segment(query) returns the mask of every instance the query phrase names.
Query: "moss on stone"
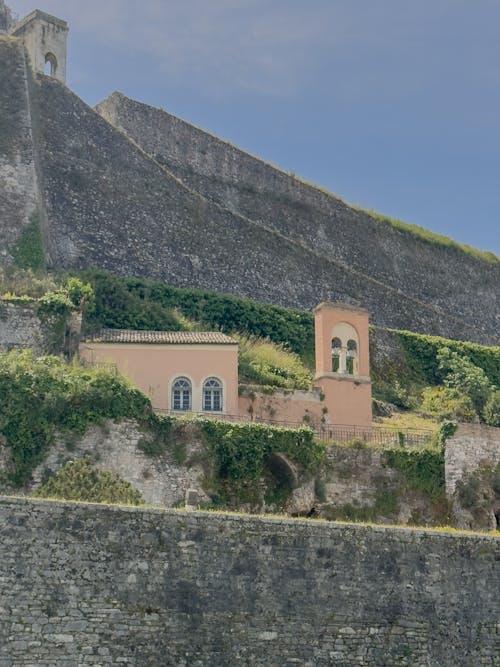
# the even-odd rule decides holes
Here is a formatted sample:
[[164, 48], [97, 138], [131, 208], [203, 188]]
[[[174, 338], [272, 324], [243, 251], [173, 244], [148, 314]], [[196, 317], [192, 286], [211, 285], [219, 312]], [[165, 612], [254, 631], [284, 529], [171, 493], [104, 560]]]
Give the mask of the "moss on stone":
[[42, 272], [46, 270], [46, 266], [42, 235], [40, 226], [39, 215], [35, 210], [30, 219], [30, 223], [25, 227], [17, 241], [10, 251], [16, 265], [22, 269], [31, 269], [36, 272]]

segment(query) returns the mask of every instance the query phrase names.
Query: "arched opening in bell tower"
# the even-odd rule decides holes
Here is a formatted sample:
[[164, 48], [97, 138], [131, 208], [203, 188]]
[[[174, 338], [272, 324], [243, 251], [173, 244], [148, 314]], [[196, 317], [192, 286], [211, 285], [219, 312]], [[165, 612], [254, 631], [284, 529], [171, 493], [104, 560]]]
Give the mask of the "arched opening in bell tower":
[[56, 77], [57, 67], [57, 60], [54, 54], [49, 52], [45, 56], [45, 61], [44, 74], [51, 77]]

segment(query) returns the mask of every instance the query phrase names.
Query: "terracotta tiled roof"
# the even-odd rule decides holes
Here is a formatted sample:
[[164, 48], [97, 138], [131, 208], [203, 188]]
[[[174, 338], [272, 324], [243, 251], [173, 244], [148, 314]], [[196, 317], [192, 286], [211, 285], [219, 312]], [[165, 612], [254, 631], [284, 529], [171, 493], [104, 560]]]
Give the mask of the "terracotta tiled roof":
[[96, 333], [85, 337], [83, 341], [98, 343], [139, 343], [162, 344], [237, 344], [237, 341], [220, 332], [201, 332], [179, 331], [149, 331], [118, 329], [102, 329]]

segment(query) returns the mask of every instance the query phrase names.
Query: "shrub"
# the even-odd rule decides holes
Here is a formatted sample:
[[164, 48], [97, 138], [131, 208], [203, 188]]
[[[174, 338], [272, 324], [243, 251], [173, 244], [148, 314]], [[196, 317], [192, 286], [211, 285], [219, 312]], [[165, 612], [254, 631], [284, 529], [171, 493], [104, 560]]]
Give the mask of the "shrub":
[[406, 388], [402, 386], [399, 380], [395, 380], [387, 381], [379, 380], [374, 388], [374, 392], [379, 400], [392, 404], [401, 409], [410, 409], [414, 407], [415, 401]]
[[68, 314], [71, 310], [89, 311], [94, 307], [94, 295], [92, 287], [89, 283], [85, 284], [78, 278], [70, 277], [63, 285], [52, 291], [48, 291], [40, 297], [39, 301], [41, 312], [47, 313]]
[[460, 356], [448, 348], [445, 347], [438, 351], [437, 357], [439, 362], [439, 367], [444, 375], [444, 382], [447, 387], [455, 388], [467, 396], [472, 403], [478, 414], [482, 414], [481, 413], [492, 389], [492, 385], [483, 369], [476, 366], [468, 359]]
[[145, 503], [139, 491], [135, 490], [132, 485], [115, 474], [99, 470], [92, 465], [92, 460], [90, 456], [86, 456], [81, 459], [68, 463], [60, 468], [58, 472], [45, 483], [32, 493], [32, 496], [40, 498], [54, 498], [87, 502], [129, 504], [127, 505], [139, 505]]
[[323, 458], [324, 446], [315, 440], [313, 432], [310, 428], [289, 429], [260, 424], [233, 424], [220, 421], [208, 420], [201, 423], [206, 443], [214, 458], [216, 473], [221, 479], [244, 480], [256, 480], [263, 474], [265, 461], [273, 453], [282, 453], [298, 464], [306, 468], [312, 467]]
[[385, 451], [385, 458], [386, 464], [404, 473], [409, 487], [413, 489], [420, 490], [434, 497], [443, 496], [445, 482], [444, 459], [444, 451], [419, 450], [389, 449]]
[[241, 336], [237, 336], [239, 343], [239, 356], [238, 356], [240, 380], [254, 382], [259, 384], [290, 389], [299, 389], [308, 390], [312, 385], [312, 375], [303, 365], [298, 355], [286, 351], [280, 346], [265, 340], [256, 340]]
[[83, 368], [75, 364], [69, 366], [58, 358], [50, 356], [35, 358], [31, 351], [13, 351], [0, 354], [0, 433], [4, 435], [11, 452], [11, 467], [7, 476], [14, 485], [19, 486], [28, 480], [33, 468], [42, 461], [45, 453], [52, 440], [56, 429], [71, 429], [83, 432], [89, 424], [108, 418], [126, 417], [144, 419], [152, 413], [149, 400], [122, 377], [110, 369], [103, 368], [95, 369]]
[[461, 393], [457, 389], [449, 387], [426, 387], [422, 393], [422, 412], [439, 420], [456, 420], [468, 422], [473, 421], [477, 416], [471, 400], [468, 396]]
[[74, 277], [70, 277], [63, 286], [63, 290], [67, 295], [74, 308], [76, 308], [82, 311], [91, 309], [94, 304], [94, 293], [90, 283], [84, 283], [78, 278]]
[[491, 393], [485, 404], [483, 412], [483, 417], [486, 424], [496, 427], [500, 427], [500, 390], [497, 389]]
[[40, 308], [40, 312], [48, 314], [51, 313], [55, 313], [61, 315], [68, 314], [72, 309], [72, 303], [67, 294], [67, 293], [59, 289], [55, 291], [45, 293], [39, 300]]

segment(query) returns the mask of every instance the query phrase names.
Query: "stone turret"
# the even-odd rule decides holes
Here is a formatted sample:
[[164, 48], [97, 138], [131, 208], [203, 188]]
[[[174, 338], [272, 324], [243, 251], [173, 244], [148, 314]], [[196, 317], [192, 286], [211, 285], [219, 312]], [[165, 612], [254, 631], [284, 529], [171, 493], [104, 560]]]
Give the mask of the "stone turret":
[[67, 22], [39, 10], [35, 10], [10, 29], [10, 34], [20, 39], [23, 43], [31, 59], [33, 68], [36, 73], [48, 74], [65, 84], [66, 79], [66, 48], [68, 28]]
[[0, 0], [0, 34], [7, 34], [9, 31], [13, 23], [12, 13], [8, 6], [5, 4], [4, 0]]

